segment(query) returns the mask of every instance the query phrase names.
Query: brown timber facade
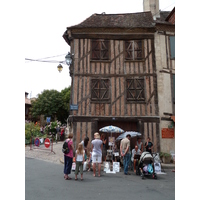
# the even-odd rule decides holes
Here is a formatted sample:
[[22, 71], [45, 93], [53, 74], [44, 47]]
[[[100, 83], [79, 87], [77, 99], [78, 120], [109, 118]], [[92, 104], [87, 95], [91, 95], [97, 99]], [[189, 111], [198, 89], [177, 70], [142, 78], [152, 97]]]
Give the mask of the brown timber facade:
[[[71, 129], [74, 135], [74, 143], [76, 148], [78, 143], [87, 135], [92, 141], [94, 133], [104, 126], [109, 125], [115, 125], [127, 131], [138, 131], [142, 133], [143, 144], [149, 135], [153, 143], [155, 152], [160, 151], [160, 120], [158, 106], [157, 81], [154, 42], [154, 37], [155, 29], [152, 23], [153, 19], [150, 12], [142, 12], [144, 13], [120, 14], [111, 15], [103, 14], [99, 15], [95, 14], [90, 17], [78, 25], [67, 28], [63, 36], [66, 41], [71, 47], [70, 51], [73, 56], [73, 62], [70, 67], [71, 85], [71, 104], [78, 105], [78, 110], [71, 110], [69, 118]], [[141, 21], [138, 26], [137, 21]]]

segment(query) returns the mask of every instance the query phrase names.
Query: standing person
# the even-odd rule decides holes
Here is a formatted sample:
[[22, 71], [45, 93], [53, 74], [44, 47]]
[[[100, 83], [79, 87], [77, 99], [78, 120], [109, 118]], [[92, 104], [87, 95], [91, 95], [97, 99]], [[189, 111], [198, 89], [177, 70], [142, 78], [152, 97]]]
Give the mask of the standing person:
[[120, 152], [122, 157], [123, 157], [124, 173], [126, 175], [130, 175], [130, 173], [128, 173], [128, 168], [130, 157], [130, 141], [131, 135], [129, 134], [127, 134], [126, 138], [122, 139], [120, 145]]
[[83, 165], [84, 161], [85, 151], [82, 144], [80, 143], [79, 142], [78, 147], [76, 151], [75, 158], [76, 162], [75, 175], [75, 180], [78, 180], [77, 175], [80, 167], [81, 181], [83, 180]]
[[102, 150], [103, 146], [102, 144], [102, 140], [100, 140], [100, 136], [98, 132], [97, 131], [94, 135], [94, 140], [92, 140], [92, 154], [93, 170], [93, 175], [95, 178], [96, 174], [96, 163], [98, 163], [98, 176], [100, 177], [101, 166], [102, 158]]
[[60, 131], [59, 124], [56, 128], [56, 144], [57, 142], [58, 137], [59, 133], [59, 129]]
[[105, 161], [106, 163], [106, 153], [107, 155], [106, 142], [107, 142], [106, 138], [104, 134], [103, 135], [102, 133], [101, 138], [103, 144], [102, 157], [102, 161]]
[[147, 152], [152, 153], [153, 143], [149, 140], [151, 140], [149, 136], [147, 139], [147, 142], [145, 142], [145, 147]]
[[143, 142], [142, 144], [140, 136], [137, 140], [135, 145], [137, 145], [139, 150], [142, 152], [143, 152]]
[[64, 128], [61, 129], [60, 139], [62, 142], [65, 138], [64, 131]]
[[87, 145], [88, 147], [89, 138], [87, 136], [84, 138], [85, 139], [81, 141], [81, 145], [82, 144], [85, 151], [84, 160], [84, 162], [87, 158]]
[[73, 146], [73, 142], [72, 137], [73, 139], [73, 135], [71, 132], [68, 137], [69, 138], [65, 140], [68, 142], [69, 151], [70, 150], [68, 154], [64, 154], [64, 176], [65, 180], [71, 180], [71, 178], [67, 175], [71, 173], [72, 164], [73, 156], [73, 150], [74, 150]]

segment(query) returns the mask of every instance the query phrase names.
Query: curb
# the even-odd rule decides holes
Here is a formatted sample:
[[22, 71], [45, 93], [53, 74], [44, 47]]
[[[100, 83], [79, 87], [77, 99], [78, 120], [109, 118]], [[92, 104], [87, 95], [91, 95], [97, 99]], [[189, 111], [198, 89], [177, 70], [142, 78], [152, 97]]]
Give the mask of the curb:
[[[175, 164], [167, 164], [161, 163], [161, 168], [166, 169], [175, 169]], [[60, 158], [60, 161], [63, 165], [64, 163], [64, 162], [63, 158]]]
[[167, 164], [161, 163], [161, 168], [168, 169], [175, 169], [175, 164]]

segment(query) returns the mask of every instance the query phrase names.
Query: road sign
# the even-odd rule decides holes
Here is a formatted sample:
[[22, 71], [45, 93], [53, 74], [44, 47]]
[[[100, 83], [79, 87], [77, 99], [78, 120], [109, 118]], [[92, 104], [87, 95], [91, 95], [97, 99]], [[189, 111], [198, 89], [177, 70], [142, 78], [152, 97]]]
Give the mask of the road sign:
[[47, 117], [46, 119], [47, 123], [50, 123], [51, 117]]
[[36, 138], [34, 142], [35, 146], [39, 146], [40, 145], [40, 141], [39, 138]]
[[50, 139], [48, 138], [46, 138], [44, 143], [46, 148], [49, 148], [50, 144]]

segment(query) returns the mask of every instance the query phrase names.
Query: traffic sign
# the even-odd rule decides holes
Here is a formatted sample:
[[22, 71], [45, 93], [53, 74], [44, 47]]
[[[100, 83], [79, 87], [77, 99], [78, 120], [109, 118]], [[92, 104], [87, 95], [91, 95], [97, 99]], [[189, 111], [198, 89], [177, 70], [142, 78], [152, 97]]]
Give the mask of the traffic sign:
[[40, 141], [39, 138], [36, 138], [34, 142], [35, 146], [39, 146], [40, 145]]
[[47, 123], [50, 123], [51, 117], [47, 117], [46, 119]]
[[49, 148], [50, 144], [50, 139], [48, 138], [46, 138], [44, 143], [46, 148]]

